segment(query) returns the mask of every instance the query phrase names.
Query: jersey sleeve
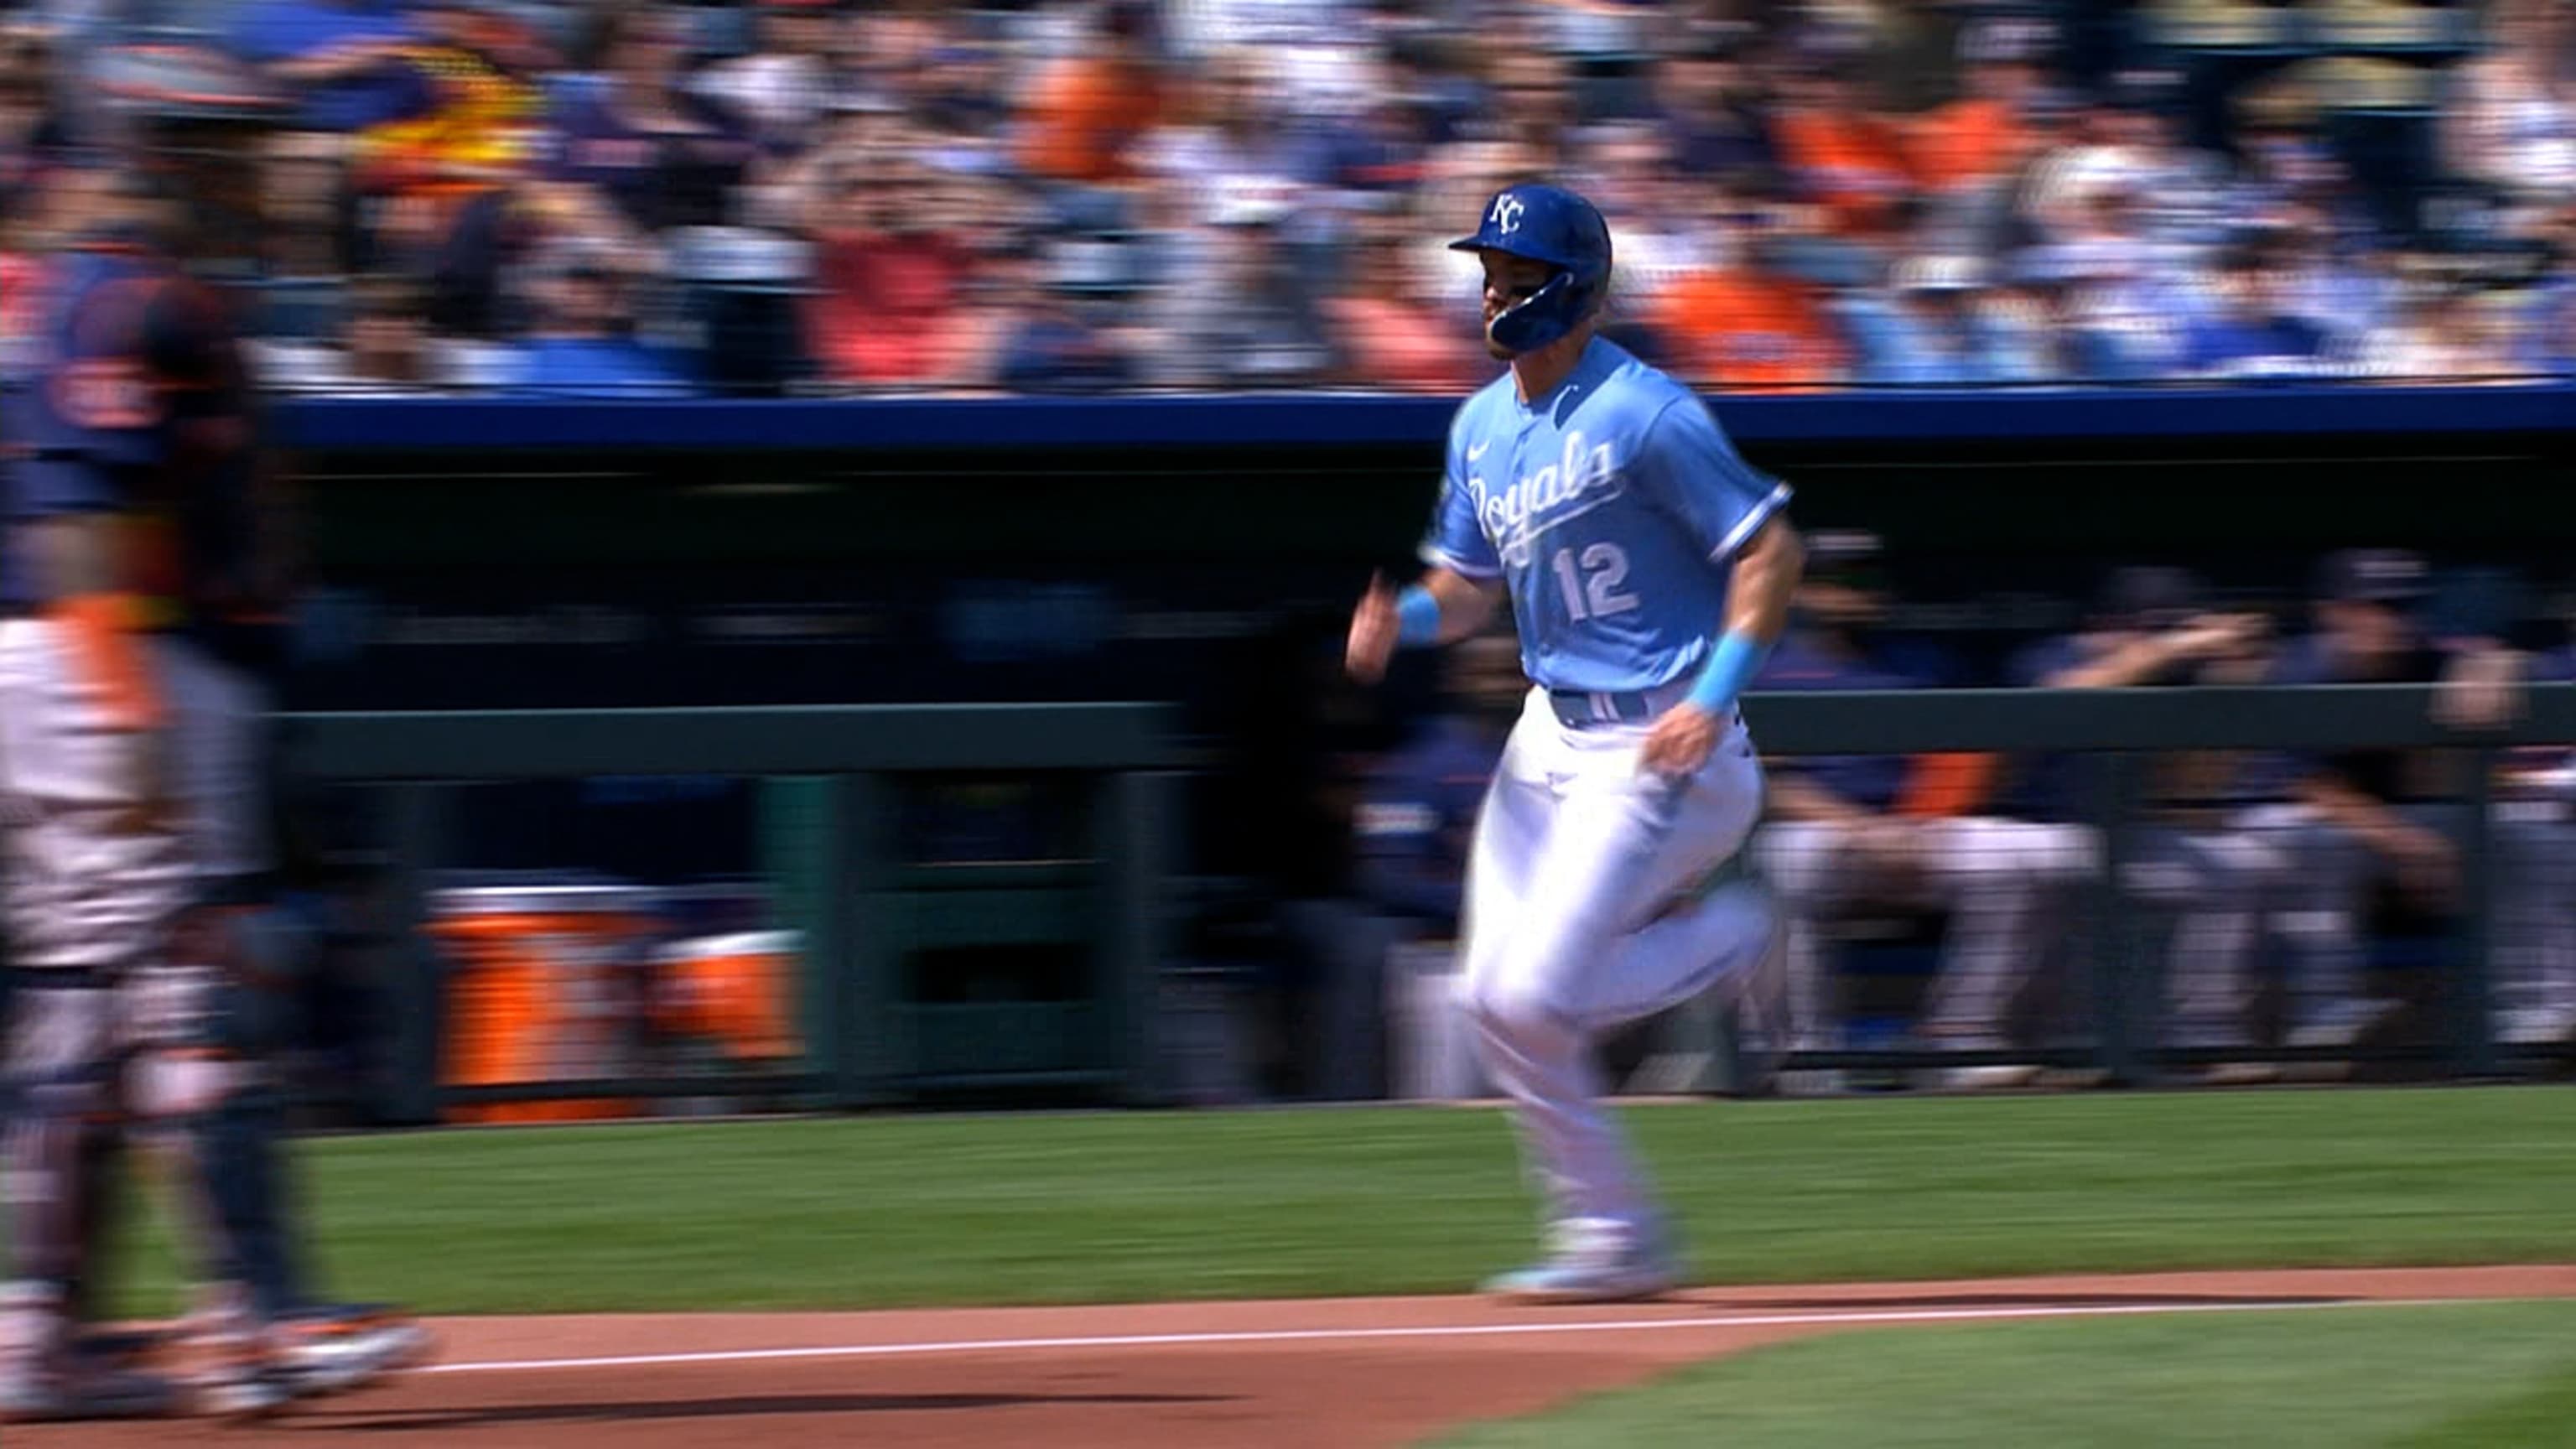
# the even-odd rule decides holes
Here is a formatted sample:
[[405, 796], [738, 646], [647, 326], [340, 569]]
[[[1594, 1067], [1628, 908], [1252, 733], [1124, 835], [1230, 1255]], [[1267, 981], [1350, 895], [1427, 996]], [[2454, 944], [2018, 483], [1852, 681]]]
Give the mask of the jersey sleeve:
[[1629, 464], [1632, 478], [1652, 501], [1683, 523], [1711, 562], [1726, 562], [1775, 514], [1787, 505], [1793, 490], [1742, 461], [1708, 409], [1695, 398], [1683, 397], [1666, 404], [1646, 426], [1638, 451]]
[[1502, 563], [1478, 518], [1476, 490], [1462, 472], [1459, 439], [1453, 431], [1442, 483], [1429, 531], [1419, 550], [1422, 561], [1471, 579], [1488, 580], [1502, 577]]

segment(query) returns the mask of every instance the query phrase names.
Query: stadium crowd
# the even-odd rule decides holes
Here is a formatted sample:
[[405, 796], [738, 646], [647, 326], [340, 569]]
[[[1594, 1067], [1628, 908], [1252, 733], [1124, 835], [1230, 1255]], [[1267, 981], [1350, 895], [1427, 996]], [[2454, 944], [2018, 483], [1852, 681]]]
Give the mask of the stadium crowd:
[[283, 97], [292, 119], [261, 156], [263, 362], [280, 389], [378, 394], [484, 390], [613, 395], [1353, 388], [1461, 392], [1490, 374], [1474, 337], [1473, 262], [1440, 251], [1490, 187], [1519, 174], [1563, 177], [1597, 194], [1621, 239], [1618, 339], [1718, 389], [2123, 383], [2189, 379], [2514, 380], [2576, 371], [2576, 8], [2560, 0], [2445, 5], [2386, 0], [1476, 0], [916, 0], [653, 4], [536, 0], [34, 0], [16, 6], [0, 71], [0, 183], [9, 191], [8, 293], [23, 297], [51, 168], [137, 74], [222, 65]]

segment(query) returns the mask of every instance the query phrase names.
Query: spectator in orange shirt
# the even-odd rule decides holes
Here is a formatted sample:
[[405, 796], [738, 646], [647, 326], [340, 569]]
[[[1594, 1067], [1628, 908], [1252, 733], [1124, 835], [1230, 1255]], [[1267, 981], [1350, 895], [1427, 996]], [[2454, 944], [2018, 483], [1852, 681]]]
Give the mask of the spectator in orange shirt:
[[1833, 231], [1847, 236], [1876, 237], [1894, 230], [1898, 208], [1918, 189], [1903, 131], [1890, 119], [1867, 110], [1853, 61], [1844, 57], [1808, 60], [1781, 75], [1780, 88], [1784, 103], [1775, 123], [1775, 135], [1784, 165], [1806, 197], [1826, 207]]
[[1734, 203], [1722, 193], [1704, 214], [1716, 218], [1709, 236], [1710, 265], [1683, 274], [1670, 285], [1653, 315], [1659, 331], [1672, 348], [1680, 370], [1694, 382], [1713, 386], [1777, 391], [1818, 389], [1832, 384], [1844, 375], [1845, 351], [1806, 284], [1762, 267], [1755, 244], [1765, 211]]
[[1143, 6], [1124, 0], [1102, 6], [1075, 53], [1056, 59], [1036, 78], [1020, 129], [1019, 164], [1030, 175], [1050, 181], [1095, 186], [1124, 182], [1134, 174], [1134, 145], [1153, 125], [1160, 110], [1160, 92], [1152, 56], [1149, 15]]
[[1463, 395], [1489, 379], [1495, 370], [1481, 352], [1425, 292], [1421, 276], [1405, 253], [1412, 234], [1402, 221], [1390, 216], [1372, 222], [1358, 239], [1355, 265], [1348, 269], [1345, 289], [1325, 304], [1354, 385], [1417, 393]]
[[1993, 24], [1971, 27], [1960, 39], [1963, 65], [1960, 96], [1914, 121], [1907, 141], [1912, 172], [1927, 189], [1938, 192], [1979, 185], [2016, 170], [2031, 148], [2034, 137], [2023, 121], [2026, 108], [2039, 97], [2043, 84], [2036, 48], [2045, 38], [2023, 27]]

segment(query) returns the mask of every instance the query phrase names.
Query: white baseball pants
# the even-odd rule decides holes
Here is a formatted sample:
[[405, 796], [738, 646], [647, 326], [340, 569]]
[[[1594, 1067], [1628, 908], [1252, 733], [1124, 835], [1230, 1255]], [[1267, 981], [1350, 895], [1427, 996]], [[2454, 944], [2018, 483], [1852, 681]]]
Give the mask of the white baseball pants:
[[1699, 772], [1678, 780], [1641, 771], [1639, 752], [1649, 726], [1611, 723], [1572, 730], [1559, 721], [1544, 692], [1533, 689], [1487, 793], [1477, 826], [1466, 896], [1464, 993], [1489, 1076], [1514, 1102], [1524, 1157], [1554, 1219], [1583, 1218], [1643, 1228], [1652, 1216], [1649, 1194], [1620, 1130], [1598, 1101], [1602, 1081], [1592, 1048], [1601, 1036], [1754, 970], [1773, 942], [1776, 918], [1764, 893], [1749, 883], [1733, 883], [1701, 896], [1696, 889], [1741, 847], [1762, 808], [1761, 766], [1740, 720], [1730, 725]]

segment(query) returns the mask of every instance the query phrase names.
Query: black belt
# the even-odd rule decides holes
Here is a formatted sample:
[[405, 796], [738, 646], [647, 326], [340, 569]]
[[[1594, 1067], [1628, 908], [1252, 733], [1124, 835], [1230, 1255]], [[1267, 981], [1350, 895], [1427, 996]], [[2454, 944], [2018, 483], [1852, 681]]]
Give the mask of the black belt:
[[[1648, 691], [1593, 692], [1553, 689], [1546, 691], [1551, 707], [1561, 724], [1574, 730], [1608, 725], [1649, 723], [1687, 696], [1692, 680], [1682, 680]], [[1735, 709], [1726, 711], [1729, 724], [1736, 716]]]

